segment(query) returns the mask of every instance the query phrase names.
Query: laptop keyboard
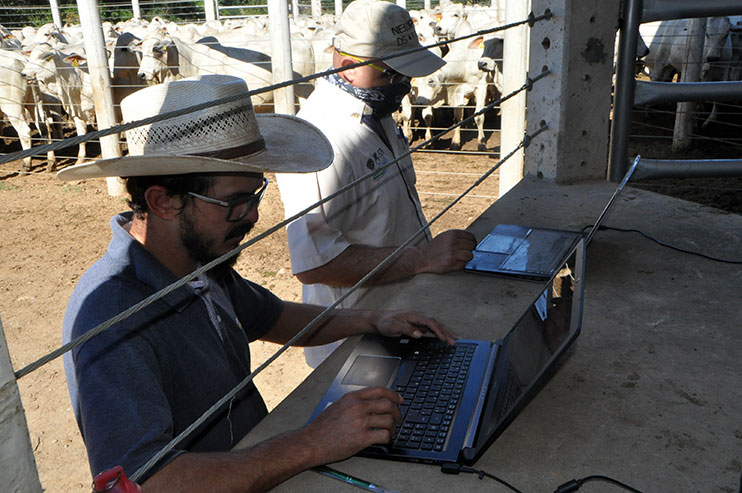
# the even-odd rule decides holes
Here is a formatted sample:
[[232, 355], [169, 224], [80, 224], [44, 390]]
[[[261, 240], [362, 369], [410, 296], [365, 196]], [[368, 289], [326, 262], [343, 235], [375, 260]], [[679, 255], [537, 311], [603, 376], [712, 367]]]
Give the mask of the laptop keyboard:
[[403, 419], [391, 441], [392, 447], [415, 450], [443, 451], [465, 385], [475, 348], [474, 344], [460, 343], [452, 347], [436, 339], [431, 339], [423, 343], [411, 354], [407, 356], [407, 362], [401, 370], [394, 382], [393, 389], [403, 397], [404, 401], [400, 408]]

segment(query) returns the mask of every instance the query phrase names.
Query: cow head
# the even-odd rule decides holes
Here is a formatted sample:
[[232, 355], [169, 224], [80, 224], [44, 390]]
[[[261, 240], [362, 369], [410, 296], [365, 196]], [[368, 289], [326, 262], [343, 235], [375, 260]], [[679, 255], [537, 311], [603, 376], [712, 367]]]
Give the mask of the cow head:
[[163, 82], [170, 71], [168, 64], [168, 49], [172, 49], [173, 45], [171, 40], [157, 36], [149, 36], [142, 41], [141, 46], [141, 62], [139, 66], [138, 74], [139, 78], [149, 82]]
[[46, 43], [40, 43], [33, 48], [30, 52], [25, 53], [28, 60], [21, 74], [25, 79], [33, 79], [46, 84], [54, 83], [57, 73], [57, 62], [61, 60], [59, 52]]

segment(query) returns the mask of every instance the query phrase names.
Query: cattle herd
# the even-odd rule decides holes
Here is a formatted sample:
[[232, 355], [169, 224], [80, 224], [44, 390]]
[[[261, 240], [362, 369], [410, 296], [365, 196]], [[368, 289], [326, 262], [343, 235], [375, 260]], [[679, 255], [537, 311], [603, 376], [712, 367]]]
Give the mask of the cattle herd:
[[[245, 79], [250, 90], [271, 85], [271, 46], [266, 15], [249, 18], [181, 25], [156, 17], [150, 20], [136, 19], [102, 26], [108, 52], [114, 104], [116, 110], [123, 97], [145, 86], [179, 78], [208, 73], [231, 74]], [[62, 28], [49, 24], [41, 27], [10, 30], [0, 27], [0, 112], [4, 123], [14, 128], [24, 149], [31, 149], [33, 132], [37, 141], [45, 142], [62, 138], [62, 123], [72, 122], [79, 136], [95, 125], [95, 114], [81, 28], [77, 25], [67, 25]], [[444, 107], [452, 108], [454, 121], [461, 121], [466, 107], [482, 108], [498, 97], [502, 90], [503, 30], [489, 35], [472, 37], [437, 48], [448, 64], [429, 76], [413, 80], [413, 90], [403, 102], [397, 117], [408, 139], [412, 140], [414, 128], [431, 137], [434, 112]], [[421, 43], [427, 45], [444, 40], [451, 40], [504, 24], [504, 10], [496, 7], [466, 6], [452, 2], [443, 9], [411, 11]], [[740, 80], [742, 76], [742, 18], [715, 17], [707, 19], [702, 76], [704, 80]], [[644, 24], [641, 29], [643, 66], [652, 80], [669, 81], [682, 67], [688, 19]], [[290, 19], [294, 78], [325, 71], [331, 66], [330, 46], [335, 15], [324, 15], [319, 18], [299, 17]], [[272, 111], [272, 92], [265, 92], [252, 97], [257, 111]], [[484, 115], [476, 119], [478, 150], [485, 150]], [[305, 83], [294, 88], [298, 105], [313, 90], [313, 84]], [[449, 147], [457, 150], [461, 145], [460, 130], [456, 128]], [[56, 161], [53, 151], [47, 154], [48, 168], [53, 171]], [[77, 162], [87, 159], [85, 144], [80, 144]], [[22, 163], [26, 169], [30, 166], [30, 157]]]

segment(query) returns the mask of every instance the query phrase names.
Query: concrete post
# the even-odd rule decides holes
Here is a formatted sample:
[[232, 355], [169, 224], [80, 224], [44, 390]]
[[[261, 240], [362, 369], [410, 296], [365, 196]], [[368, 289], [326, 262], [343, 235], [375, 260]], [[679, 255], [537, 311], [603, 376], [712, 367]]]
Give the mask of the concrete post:
[[312, 18], [319, 18], [322, 14], [321, 0], [311, 0], [311, 14]]
[[216, 9], [215, 0], [204, 0], [205, 17], [206, 21], [215, 21], [217, 18], [216, 13]]
[[[101, 20], [96, 0], [77, 0], [78, 11], [83, 32], [87, 60], [93, 95], [97, 123], [99, 129], [110, 128], [116, 124], [116, 118], [113, 105], [114, 103], [104, 38], [101, 26]], [[100, 138], [103, 158], [121, 157], [122, 153], [119, 144], [119, 134], [114, 134]], [[108, 191], [111, 196], [120, 196], [126, 192], [122, 182], [118, 177], [107, 178]]]
[[406, 9], [406, 0], [396, 0], [396, 4], [401, 7]]
[[42, 488], [39, 479], [24, 412], [7, 345], [1, 319], [0, 321], [0, 481], [3, 491], [12, 492], [41, 492]]
[[59, 5], [57, 0], [50, 0], [50, 5], [53, 21], [56, 26], [61, 29], [63, 26], [61, 20]]
[[[268, 6], [270, 33], [272, 50], [271, 63], [273, 80], [274, 84], [293, 79], [290, 30], [288, 18], [288, 3], [284, 0], [268, 0]], [[291, 115], [295, 115], [294, 98], [294, 86], [290, 85], [284, 88], [273, 91], [275, 108], [274, 112]]]
[[133, 18], [136, 19], [141, 19], [141, 11], [140, 7], [139, 0], [132, 0], [132, 6]]
[[[704, 41], [706, 29], [706, 18], [695, 18], [688, 21], [688, 29], [685, 44], [685, 55], [681, 70], [680, 82], [699, 82], [703, 60]], [[687, 149], [691, 143], [690, 136], [693, 130], [693, 115], [696, 102], [681, 102], [677, 103], [673, 137], [672, 150], [677, 151]]]
[[528, 132], [534, 132], [538, 127], [543, 120], [549, 128], [525, 150], [525, 173], [559, 183], [566, 183], [606, 177], [611, 107], [611, 94], [615, 38], [621, 0], [607, 0], [599, 3], [589, 0], [532, 0], [534, 14], [541, 15], [549, 8], [553, 15], [552, 20], [537, 22], [531, 30], [529, 73], [535, 75], [541, 72], [543, 67], [548, 67], [552, 74], [537, 82], [528, 94]]
[[343, 10], [343, 1], [341, 0], [335, 0], [335, 14], [336, 16], [340, 16], [342, 14]]
[[[515, 28], [507, 29], [504, 36], [503, 67], [503, 93], [508, 94], [522, 86], [527, 75], [529, 51], [528, 43], [529, 39], [529, 27], [524, 25]], [[502, 104], [500, 154], [504, 155], [509, 153], [522, 141], [526, 126], [525, 122], [526, 114], [526, 93], [521, 93]], [[499, 168], [499, 196], [503, 195], [520, 181], [523, 176], [524, 162], [524, 153], [520, 150]], [[506, 23], [516, 22], [527, 18], [530, 10], [529, 1], [517, 0], [506, 0]]]

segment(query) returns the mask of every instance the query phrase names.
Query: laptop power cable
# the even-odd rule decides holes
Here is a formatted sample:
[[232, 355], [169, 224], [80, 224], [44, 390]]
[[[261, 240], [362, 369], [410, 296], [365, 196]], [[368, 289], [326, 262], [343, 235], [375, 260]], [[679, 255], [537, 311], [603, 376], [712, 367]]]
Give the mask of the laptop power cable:
[[559, 486], [555, 491], [555, 493], [570, 493], [576, 491], [585, 483], [591, 481], [604, 481], [623, 488], [634, 493], [641, 493], [641, 491], [634, 488], [610, 477], [601, 475], [592, 475], [581, 479], [573, 479]]
[[[611, 230], [621, 232], [626, 232], [637, 233], [661, 246], [683, 253], [698, 256], [713, 261], [737, 265], [742, 264], [742, 260], [731, 260], [718, 258], [698, 252], [688, 250], [665, 243], [637, 229], [626, 229], [601, 225], [598, 230]], [[591, 227], [589, 226], [585, 226], [583, 231]]]
[[[620, 487], [633, 493], [642, 493], [641, 491], [610, 477], [602, 475], [591, 475], [581, 479], [573, 479], [564, 483], [557, 488], [553, 493], [571, 493], [580, 489], [584, 483], [591, 481], [604, 481]], [[484, 471], [452, 462], [441, 464], [441, 472], [454, 475], [461, 473], [466, 473], [477, 474], [480, 480], [486, 477], [491, 478], [517, 493], [522, 493], [522, 492], [502, 479]], [[742, 493], [742, 475], [741, 478], [741, 486], [740, 493]]]
[[450, 462], [441, 464], [441, 472], [448, 474], [453, 474], [466, 473], [477, 474], [480, 480], [486, 477], [490, 478], [502, 484], [511, 490], [517, 493], [522, 493], [522, 492], [502, 479], [484, 471], [465, 466], [454, 462]]

